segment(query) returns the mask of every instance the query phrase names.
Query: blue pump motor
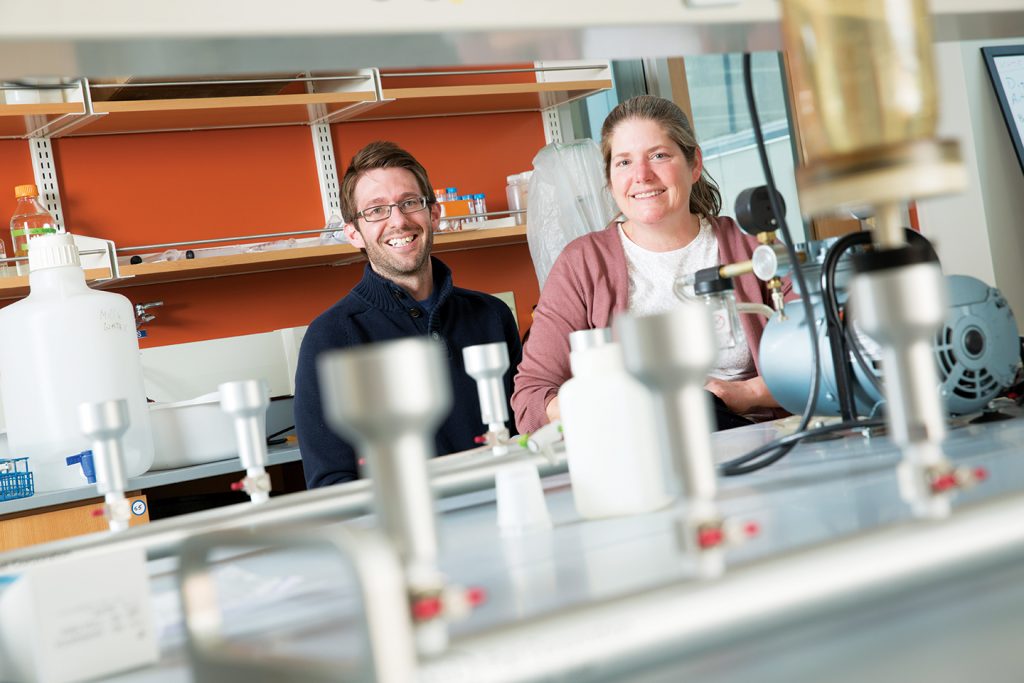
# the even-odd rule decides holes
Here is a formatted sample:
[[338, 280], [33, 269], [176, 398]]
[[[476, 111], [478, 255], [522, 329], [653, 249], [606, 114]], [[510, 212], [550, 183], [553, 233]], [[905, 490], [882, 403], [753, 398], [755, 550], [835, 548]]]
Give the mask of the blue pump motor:
[[[1013, 383], [1020, 363], [1020, 349], [1016, 322], [1008, 303], [999, 291], [970, 276], [953, 275], [945, 277], [949, 290], [949, 314], [934, 343], [940, 381], [939, 389], [951, 414], [964, 414], [978, 411]], [[798, 414], [804, 409], [810, 388], [813, 369], [803, 307], [794, 301], [786, 306], [787, 320], [782, 320], [776, 315], [767, 324], [760, 344], [760, 369], [770, 392], [786, 410]], [[840, 412], [834, 369], [826, 332], [821, 296], [812, 295], [822, 376], [820, 384], [816, 414], [837, 416]], [[857, 363], [852, 362], [854, 376], [853, 391], [859, 413], [866, 416], [878, 411], [884, 400]], [[873, 374], [884, 382], [878, 358], [867, 349]]]

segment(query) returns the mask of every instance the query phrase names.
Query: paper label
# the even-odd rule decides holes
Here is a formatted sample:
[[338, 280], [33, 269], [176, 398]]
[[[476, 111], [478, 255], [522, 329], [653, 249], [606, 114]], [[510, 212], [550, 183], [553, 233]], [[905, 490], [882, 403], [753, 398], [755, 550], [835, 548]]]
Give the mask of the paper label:
[[[30, 593], [34, 615], [32, 633], [19, 647], [32, 648], [36, 678], [41, 683], [68, 683], [94, 679], [157, 662], [159, 656], [153, 619], [145, 554], [141, 549], [126, 549], [79, 557], [72, 557], [28, 567], [21, 577]], [[9, 649], [13, 643], [4, 643]]]

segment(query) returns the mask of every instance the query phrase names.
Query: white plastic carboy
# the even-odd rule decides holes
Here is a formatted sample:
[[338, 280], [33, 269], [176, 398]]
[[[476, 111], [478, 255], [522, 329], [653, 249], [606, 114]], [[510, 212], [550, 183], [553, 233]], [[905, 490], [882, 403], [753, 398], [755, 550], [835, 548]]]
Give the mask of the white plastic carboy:
[[70, 233], [37, 236], [29, 242], [29, 296], [0, 310], [0, 380], [10, 453], [28, 457], [37, 492], [85, 485], [87, 481], [80, 468], [67, 466], [65, 458], [90, 448], [90, 442], [82, 433], [77, 415], [81, 404], [120, 399], [127, 400], [130, 424], [124, 436], [125, 472], [129, 478], [146, 472], [152, 464], [154, 453], [132, 306], [125, 296], [90, 289], [86, 284], [77, 248]]
[[620, 345], [612, 342], [609, 328], [572, 332], [570, 336], [570, 361], [573, 377], [562, 385], [558, 396], [574, 502], [580, 516], [591, 519], [645, 513], [665, 507], [670, 503], [675, 492], [668, 464], [661, 460], [653, 399], [648, 391], [626, 371]]

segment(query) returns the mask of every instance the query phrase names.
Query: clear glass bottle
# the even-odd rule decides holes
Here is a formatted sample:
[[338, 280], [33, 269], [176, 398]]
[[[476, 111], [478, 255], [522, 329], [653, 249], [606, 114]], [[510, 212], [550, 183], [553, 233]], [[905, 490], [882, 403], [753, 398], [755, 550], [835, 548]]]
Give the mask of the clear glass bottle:
[[[728, 277], [709, 281], [698, 281], [694, 283], [694, 299], [706, 306], [711, 315], [715, 337], [719, 349], [731, 349], [737, 345], [743, 334], [737, 309], [733, 282]], [[676, 289], [677, 297], [680, 290]]]
[[[13, 252], [14, 257], [28, 257], [28, 241], [40, 235], [57, 233], [57, 229], [55, 220], [39, 201], [37, 188], [34, 184], [16, 185], [15, 192], [17, 204], [10, 223]], [[16, 270], [18, 276], [29, 272], [27, 261], [17, 261]]]

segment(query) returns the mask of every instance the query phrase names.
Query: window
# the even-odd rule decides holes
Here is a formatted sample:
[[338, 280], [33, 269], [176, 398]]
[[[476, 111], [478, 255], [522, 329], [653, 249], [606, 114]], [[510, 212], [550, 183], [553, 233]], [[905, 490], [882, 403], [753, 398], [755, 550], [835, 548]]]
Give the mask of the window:
[[[703, 152], [705, 168], [721, 187], [724, 213], [733, 216], [735, 198], [743, 189], [765, 184], [743, 86], [742, 55], [738, 53], [702, 55], [685, 58], [685, 68], [695, 132]], [[752, 57], [752, 75], [759, 116], [776, 185], [786, 202], [786, 221], [795, 242], [805, 241], [807, 233], [800, 214], [795, 177], [795, 160], [793, 143], [791, 139], [786, 91], [783, 83], [781, 57], [776, 53], [755, 53]]]
[[[612, 108], [625, 99], [646, 92], [680, 101], [688, 96], [693, 114], [695, 133], [703, 151], [705, 168], [720, 186], [723, 200], [723, 214], [733, 216], [736, 196], [746, 188], [765, 184], [751, 124], [743, 84], [741, 53], [700, 55], [685, 58], [685, 92], [673, 92], [667, 63], [673, 60], [656, 59], [612, 61], [614, 89], [571, 104], [574, 138], [591, 137], [599, 142], [601, 125]], [[759, 114], [776, 185], [786, 201], [786, 220], [795, 242], [806, 241], [807, 231], [801, 217], [796, 186], [794, 145], [791, 138], [789, 116], [780, 54], [772, 52], [754, 53], [752, 59], [753, 79]]]

